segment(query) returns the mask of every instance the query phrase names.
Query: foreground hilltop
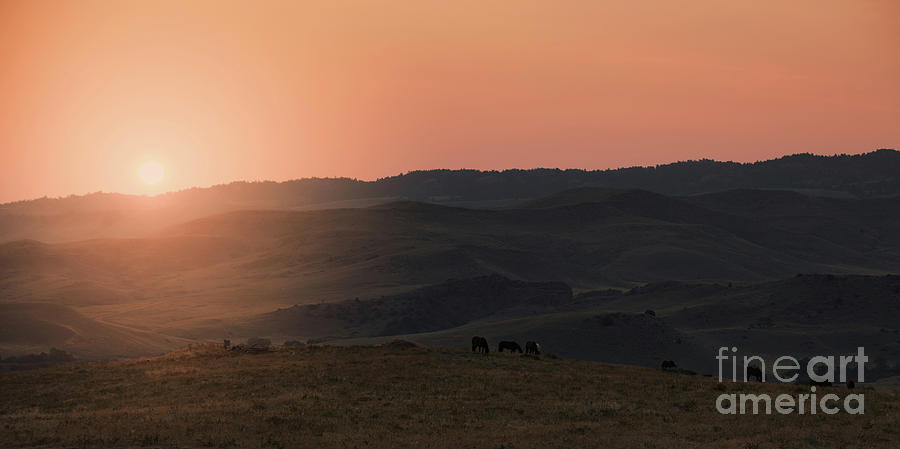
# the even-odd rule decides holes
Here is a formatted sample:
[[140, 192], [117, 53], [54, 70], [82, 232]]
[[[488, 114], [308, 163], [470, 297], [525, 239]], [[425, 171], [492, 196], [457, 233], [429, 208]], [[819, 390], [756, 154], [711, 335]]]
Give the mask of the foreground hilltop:
[[[900, 402], [899, 394], [864, 389], [867, 414], [724, 416], [715, 411], [715, 399], [722, 392], [783, 394], [809, 393], [808, 386], [717, 383], [714, 379], [644, 368], [504, 354], [479, 355], [466, 351], [420, 347], [395, 343], [380, 347], [349, 347], [309, 346], [253, 355], [203, 346], [150, 359], [74, 365], [38, 371], [0, 374], [0, 445], [54, 447], [363, 447], [379, 448], [466, 447], [562, 448], [587, 447], [649, 448], [660, 447], [782, 447], [805, 448], [852, 447], [896, 447]], [[834, 388], [827, 390], [843, 396], [847, 390]]]

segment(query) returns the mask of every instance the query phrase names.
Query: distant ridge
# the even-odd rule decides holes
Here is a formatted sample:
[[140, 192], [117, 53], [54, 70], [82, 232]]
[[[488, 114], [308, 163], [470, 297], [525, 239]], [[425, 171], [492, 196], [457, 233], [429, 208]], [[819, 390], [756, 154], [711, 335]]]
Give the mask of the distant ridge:
[[[577, 187], [602, 187], [647, 190], [668, 195], [687, 195], [742, 188], [804, 189], [846, 192], [858, 197], [893, 195], [900, 194], [900, 150], [880, 149], [872, 152], [850, 155], [823, 156], [801, 153], [763, 161], [744, 163], [706, 159], [681, 161], [653, 166], [639, 166], [600, 170], [540, 168], [499, 170], [447, 169], [417, 170], [372, 181], [365, 181], [349, 178], [305, 178], [280, 182], [268, 181], [251, 182], [240, 181], [203, 188], [192, 188], [151, 197], [163, 200], [173, 197], [210, 197], [220, 194], [229, 195], [236, 203], [267, 199], [283, 204], [300, 204], [377, 197], [393, 197], [417, 200], [444, 200], [452, 198], [470, 200], [513, 198], [534, 198]], [[151, 199], [145, 196], [98, 192], [92, 194], [18, 201], [0, 204], [1, 210], [12, 210], [63, 203], [89, 208], [93, 206], [91, 198], [114, 204], [100, 209], [119, 208], [130, 199]]]
[[401, 200], [428, 202], [466, 207], [503, 207], [523, 201], [549, 196], [566, 190], [585, 187], [644, 190], [670, 196], [686, 196], [737, 189], [769, 189], [792, 190], [806, 195], [853, 198], [870, 198], [900, 195], [900, 152], [888, 148], [857, 155], [818, 156], [810, 154], [799, 154], [753, 163], [721, 162], [710, 160], [685, 161], [650, 167], [635, 167], [606, 170], [544, 169], [490, 171], [468, 170], [424, 170], [368, 181], [345, 178], [312, 178], [281, 182], [237, 182], [205, 188], [193, 188], [152, 197], [107, 193], [99, 193], [55, 199], [44, 198], [0, 205], [0, 242], [29, 238], [52, 242], [105, 237], [139, 237], [173, 224], [224, 212], [256, 209], [285, 210], [364, 207]]

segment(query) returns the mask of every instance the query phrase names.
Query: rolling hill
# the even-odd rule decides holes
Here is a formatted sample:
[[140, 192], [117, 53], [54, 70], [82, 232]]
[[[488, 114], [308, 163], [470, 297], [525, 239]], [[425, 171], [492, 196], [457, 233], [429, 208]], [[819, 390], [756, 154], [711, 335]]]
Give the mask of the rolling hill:
[[186, 340], [111, 324], [89, 318], [68, 307], [56, 304], [40, 303], [0, 303], [0, 342], [3, 342], [4, 355], [15, 354], [40, 353], [51, 347], [65, 348], [85, 359], [119, 357], [131, 357], [137, 354], [160, 354], [188, 344]]
[[366, 300], [355, 299], [333, 303], [298, 305], [254, 317], [231, 332], [243, 335], [276, 335], [338, 338], [342, 337], [392, 335], [418, 333], [452, 328], [501, 312], [505, 315], [545, 313], [555, 311], [570, 304], [574, 300], [571, 290], [567, 285], [557, 282], [527, 282], [511, 280], [497, 275], [460, 280], [453, 280], [405, 293]]
[[[462, 325], [432, 323], [430, 332], [418, 328], [384, 337], [380, 327], [385, 321], [418, 316], [410, 310], [394, 309], [387, 317], [366, 311], [379, 309], [398, 300], [391, 297], [334, 304], [334, 309], [354, 307], [354, 322], [341, 324], [318, 334], [322, 329], [308, 326], [312, 313], [302, 307], [282, 310], [255, 318], [270, 324], [253, 329], [259, 332], [269, 328], [280, 338], [330, 337], [327, 341], [337, 344], [375, 344], [395, 338], [403, 338], [429, 346], [466, 348], [472, 335], [486, 336], [491, 344], [504, 340], [538, 340], [547, 351], [569, 358], [656, 367], [664, 360], [676, 360], [680, 366], [702, 373], [714, 373], [718, 369], [714, 357], [719, 346], [737, 346], [745, 354], [761, 355], [772, 360], [782, 355], [795, 355], [798, 359], [815, 355], [855, 353], [857, 346], [864, 346], [871, 359], [865, 374], [872, 380], [900, 375], [900, 280], [900, 276], [858, 276], [801, 275], [783, 280], [740, 285], [703, 282], [664, 282], [650, 284], [623, 292], [586, 293], [566, 299], [562, 294], [551, 311], [543, 300], [529, 301], [525, 295], [520, 302], [472, 316]], [[339, 340], [336, 329], [354, 329], [354, 338]], [[468, 281], [469, 286], [484, 282], [483, 278]], [[423, 289], [408, 295], [414, 297], [428, 291]], [[430, 295], [435, 302], [445, 299], [439, 295]], [[450, 302], [450, 308], [461, 303]]]
[[425, 170], [369, 181], [342, 178], [330, 179], [305, 179], [282, 182], [239, 182], [207, 188], [196, 188], [149, 197], [103, 193], [52, 199], [45, 198], [0, 205], [0, 242], [28, 239], [57, 242], [102, 238], [129, 238], [144, 237], [170, 226], [194, 219], [240, 210], [299, 210], [360, 207], [400, 200], [408, 200], [474, 208], [501, 207], [579, 187], [593, 187], [646, 190], [670, 196], [683, 196], [737, 189], [771, 189], [799, 191], [809, 195], [851, 198], [874, 198], [900, 195], [900, 152], [884, 149], [859, 155], [819, 156], [800, 154], [754, 163], [719, 162], [710, 160], [688, 161], [650, 167], [637, 167], [594, 171], [546, 169], [491, 171], [465, 170]]
[[[26, 240], [0, 244], [0, 304], [50, 303], [72, 309], [88, 319], [166, 338], [197, 340], [263, 335], [293, 335], [308, 338], [370, 336], [392, 333], [439, 332], [448, 324], [462, 325], [507, 307], [502, 295], [482, 296], [475, 287], [443, 304], [429, 288], [445, 288], [449, 279], [464, 281], [495, 274], [510, 282], [561, 283], [577, 293], [593, 290], [624, 290], [664, 281], [757, 283], [789, 278], [798, 273], [862, 274], [877, 275], [900, 272], [900, 223], [898, 198], [856, 199], [821, 198], [774, 190], [740, 190], [687, 197], [672, 197], [642, 190], [579, 188], [497, 209], [472, 209], [408, 201], [392, 202], [369, 207], [299, 211], [277, 210], [237, 211], [186, 221], [142, 238], [97, 239], [55, 244]], [[293, 313], [319, 331], [303, 332], [283, 328], [284, 319], [262, 320], [266, 325], [250, 325], [251, 321], [272, 312], [283, 317]], [[382, 321], [353, 322], [362, 313], [382, 313]], [[132, 356], [158, 352], [158, 346], [148, 344], [146, 352], [132, 346]], [[568, 305], [559, 310], [546, 307], [533, 313], [569, 312]], [[18, 348], [9, 341], [0, 341], [0, 352]], [[474, 309], [471, 300], [498, 303]], [[369, 302], [365, 310], [354, 305], [356, 297]], [[76, 346], [61, 347], [79, 354]], [[691, 349], [681, 357], [695, 358]]]

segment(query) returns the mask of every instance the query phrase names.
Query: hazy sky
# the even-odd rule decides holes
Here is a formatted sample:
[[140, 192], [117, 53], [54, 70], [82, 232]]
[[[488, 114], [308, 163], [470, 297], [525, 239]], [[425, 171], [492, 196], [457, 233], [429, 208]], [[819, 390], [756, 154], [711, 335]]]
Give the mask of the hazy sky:
[[[372, 179], [415, 169], [464, 167], [486, 169], [550, 167], [604, 168], [699, 158], [751, 161], [797, 152], [857, 153], [900, 144], [900, 0], [526, 1], [246, 1], [0, 1], [0, 201], [98, 191], [147, 193], [240, 180], [281, 180], [312, 176], [345, 176]], [[137, 169], [146, 160], [157, 160], [166, 170], [162, 181], [153, 187], [142, 182]]]

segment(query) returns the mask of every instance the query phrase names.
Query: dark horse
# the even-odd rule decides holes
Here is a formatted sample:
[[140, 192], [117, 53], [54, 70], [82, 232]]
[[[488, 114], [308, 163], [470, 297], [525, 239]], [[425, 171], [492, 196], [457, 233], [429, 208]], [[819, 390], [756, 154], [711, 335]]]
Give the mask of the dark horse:
[[677, 365], [674, 361], [668, 360], [662, 362], [661, 367], [664, 370], [672, 369], [676, 369]]
[[763, 382], [763, 374], [761, 368], [757, 366], [747, 366], [746, 371], [747, 378], [745, 379], [749, 381], [749, 380], [755, 377], [758, 381]]
[[472, 336], [472, 351], [474, 352], [489, 353], [489, 347], [486, 338], [479, 336]]
[[540, 346], [537, 342], [533, 341], [527, 341], [525, 347], [525, 354], [530, 354], [539, 355], [540, 353]]
[[501, 341], [498, 346], [498, 351], [502, 353], [505, 349], [511, 352], [516, 352], [521, 353], [523, 352], [521, 347], [518, 343], [510, 341]]

